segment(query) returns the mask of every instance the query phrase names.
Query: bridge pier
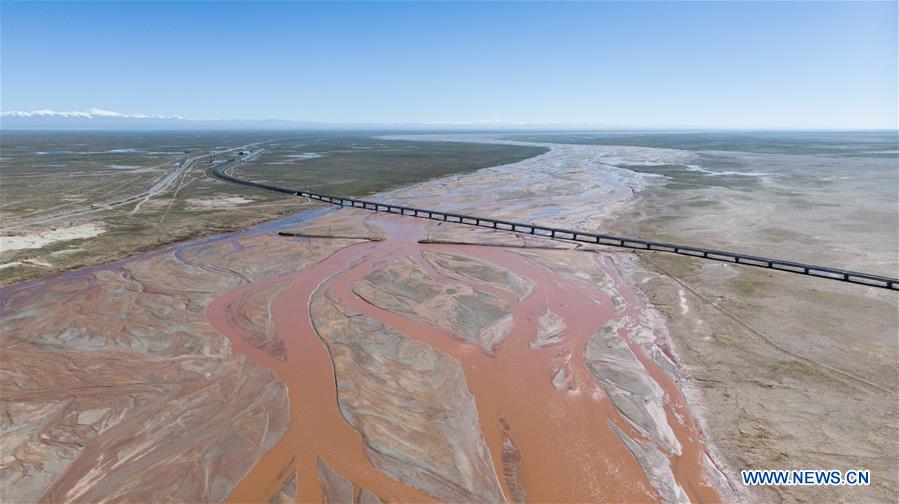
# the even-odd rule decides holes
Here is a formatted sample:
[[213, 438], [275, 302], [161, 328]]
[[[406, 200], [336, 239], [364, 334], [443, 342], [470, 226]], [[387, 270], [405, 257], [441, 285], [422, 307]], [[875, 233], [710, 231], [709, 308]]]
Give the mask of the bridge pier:
[[[743, 256], [739, 254], [642, 240], [634, 240], [606, 235], [582, 234], [573, 231], [551, 228], [539, 227], [543, 231], [547, 231], [550, 238], [601, 244], [635, 249], [656, 250], [712, 260], [727, 261], [742, 265], [762, 267], [788, 272], [858, 284], [873, 287], [886, 288], [894, 291], [899, 290], [899, 278], [895, 278], [767, 258], [751, 256]], [[214, 176], [224, 181], [270, 191], [331, 203], [343, 207], [349, 202], [350, 206], [380, 212], [396, 213], [420, 217], [426, 214], [429, 219], [487, 227], [497, 230], [528, 233], [536, 236], [537, 225], [529, 224], [519, 224], [482, 218], [453, 215], [454, 219], [445, 213], [418, 209], [411, 209], [350, 198], [344, 198], [285, 188], [239, 179], [227, 174], [227, 170], [237, 163], [232, 163], [217, 167], [211, 171]], [[530, 231], [521, 231], [520, 228], [530, 228]]]

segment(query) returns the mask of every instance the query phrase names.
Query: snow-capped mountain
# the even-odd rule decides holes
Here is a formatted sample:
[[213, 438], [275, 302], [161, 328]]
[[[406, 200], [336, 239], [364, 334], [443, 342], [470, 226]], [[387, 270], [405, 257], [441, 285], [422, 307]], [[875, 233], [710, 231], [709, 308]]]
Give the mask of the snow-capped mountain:
[[148, 130], [210, 129], [286, 129], [335, 128], [334, 124], [276, 120], [204, 119], [190, 119], [179, 116], [157, 116], [140, 113], [125, 113], [98, 108], [91, 108], [83, 111], [56, 111], [52, 110], [12, 111], [0, 112], [0, 129], [12, 130], [21, 129], [37, 130], [42, 129], [58, 130], [69, 129], [122, 129], [131, 130], [144, 129]]
[[544, 125], [509, 121], [493, 118], [476, 121], [440, 121], [420, 123], [387, 124], [381, 123], [336, 123], [281, 120], [209, 119], [191, 119], [178, 116], [156, 116], [139, 113], [125, 113], [98, 108], [90, 108], [83, 111], [56, 111], [47, 109], [28, 111], [10, 111], [0, 112], [0, 129], [11, 130], [65, 130], [69, 129], [178, 130], [187, 129], [202, 130], [251, 129], [305, 129], [328, 130], [340, 129], [401, 130], [495, 130], [581, 128], [577, 125]]
[[85, 111], [77, 111], [61, 112], [50, 110], [18, 111], [9, 111], [0, 113], [0, 117], [30, 118], [31, 117], [50, 117], [73, 118], [85, 118], [90, 119], [96, 117], [145, 118], [150, 117], [144, 114], [127, 114], [96, 108], [91, 108]]
[[77, 129], [136, 128], [145, 129], [168, 128], [209, 128], [208, 121], [186, 119], [179, 116], [155, 116], [139, 113], [125, 113], [99, 108], [91, 108], [81, 111], [56, 111], [47, 109], [28, 111], [8, 111], [0, 112], [0, 128], [5, 129]]

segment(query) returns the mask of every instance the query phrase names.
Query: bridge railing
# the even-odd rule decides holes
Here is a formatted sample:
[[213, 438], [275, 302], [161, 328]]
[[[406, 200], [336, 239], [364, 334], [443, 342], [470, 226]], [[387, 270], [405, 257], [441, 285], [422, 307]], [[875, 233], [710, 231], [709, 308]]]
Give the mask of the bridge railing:
[[899, 279], [884, 276], [771, 258], [698, 247], [574, 230], [431, 210], [358, 199], [341, 197], [306, 191], [300, 191], [237, 178], [228, 174], [227, 170], [243, 161], [239, 159], [216, 167], [212, 172], [219, 178], [239, 184], [343, 206], [454, 223], [539, 236], [560, 240], [641, 250], [659, 251], [743, 265], [759, 267], [899, 291]]

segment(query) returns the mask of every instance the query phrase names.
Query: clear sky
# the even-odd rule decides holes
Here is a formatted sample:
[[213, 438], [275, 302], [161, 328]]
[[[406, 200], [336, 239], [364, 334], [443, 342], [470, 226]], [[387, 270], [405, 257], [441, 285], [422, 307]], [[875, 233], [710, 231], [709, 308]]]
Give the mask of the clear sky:
[[624, 126], [897, 128], [897, 2], [789, 3], [778, 2], [717, 3], [307, 3], [171, 2], [68, 3], [4, 2], [0, 3], [0, 107], [4, 110], [80, 110], [96, 107], [123, 112], [203, 118], [263, 118], [339, 122], [464, 122], [491, 119], [530, 123], [583, 123]]

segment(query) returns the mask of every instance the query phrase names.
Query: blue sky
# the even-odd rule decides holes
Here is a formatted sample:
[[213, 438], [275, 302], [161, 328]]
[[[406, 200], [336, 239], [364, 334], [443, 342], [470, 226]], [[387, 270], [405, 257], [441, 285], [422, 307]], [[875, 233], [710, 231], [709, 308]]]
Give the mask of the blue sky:
[[338, 122], [465, 122], [492, 119], [529, 123], [582, 123], [622, 126], [897, 128], [897, 3], [794, 3], [772, 2], [730, 3], [384, 3], [194, 2], [44, 3], [3, 1], [0, 5], [0, 103], [2, 110], [82, 110], [95, 107], [125, 112], [205, 118], [267, 118]]

